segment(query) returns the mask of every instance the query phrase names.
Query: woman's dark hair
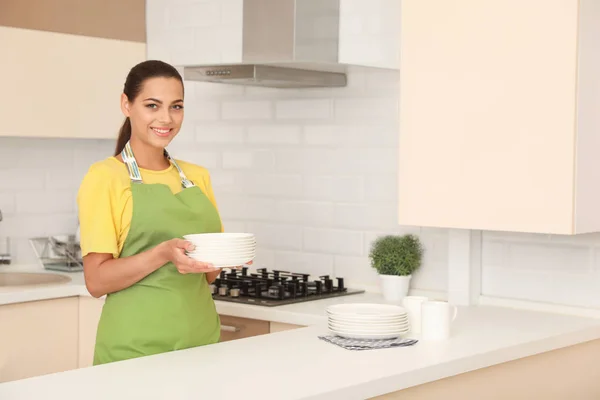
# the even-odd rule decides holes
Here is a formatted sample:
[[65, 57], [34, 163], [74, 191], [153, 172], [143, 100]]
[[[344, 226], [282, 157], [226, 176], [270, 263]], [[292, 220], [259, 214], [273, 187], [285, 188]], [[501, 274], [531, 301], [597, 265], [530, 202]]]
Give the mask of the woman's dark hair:
[[[174, 78], [178, 80], [183, 84], [183, 79], [177, 70], [171, 65], [161, 61], [155, 60], [149, 60], [140, 63], [133, 67], [128, 74], [125, 82], [123, 92], [127, 97], [130, 102], [133, 102], [140, 92], [144, 83], [147, 79], [159, 77], [170, 78]], [[119, 132], [115, 152], [115, 156], [121, 153], [126, 144], [130, 140], [132, 128], [130, 120], [127, 116]]]

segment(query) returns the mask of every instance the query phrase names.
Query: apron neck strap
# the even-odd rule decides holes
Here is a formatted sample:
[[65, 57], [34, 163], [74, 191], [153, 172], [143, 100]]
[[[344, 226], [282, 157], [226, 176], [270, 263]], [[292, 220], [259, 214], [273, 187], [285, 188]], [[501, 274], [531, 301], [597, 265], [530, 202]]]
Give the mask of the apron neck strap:
[[[128, 141], [124, 147], [121, 153], [122, 158], [127, 168], [130, 178], [133, 183], [143, 183], [141, 175], [140, 170], [136, 161], [129, 141]], [[182, 170], [176, 162], [165, 149], [164, 152], [165, 155], [169, 161], [177, 170], [181, 178], [182, 186], [184, 188], [188, 188], [194, 186], [194, 183], [188, 180], [186, 176]]]

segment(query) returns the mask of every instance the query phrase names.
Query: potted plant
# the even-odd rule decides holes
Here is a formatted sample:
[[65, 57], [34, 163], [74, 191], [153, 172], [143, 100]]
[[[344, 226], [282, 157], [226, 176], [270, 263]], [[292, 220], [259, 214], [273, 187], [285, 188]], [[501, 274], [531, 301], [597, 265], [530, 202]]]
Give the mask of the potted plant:
[[377, 238], [372, 244], [370, 251], [369, 257], [371, 261], [371, 266], [379, 273], [383, 297], [388, 301], [399, 302], [407, 295], [409, 288], [412, 275], [421, 265], [423, 250], [422, 244], [417, 236], [410, 234], [404, 235], [387, 235]]

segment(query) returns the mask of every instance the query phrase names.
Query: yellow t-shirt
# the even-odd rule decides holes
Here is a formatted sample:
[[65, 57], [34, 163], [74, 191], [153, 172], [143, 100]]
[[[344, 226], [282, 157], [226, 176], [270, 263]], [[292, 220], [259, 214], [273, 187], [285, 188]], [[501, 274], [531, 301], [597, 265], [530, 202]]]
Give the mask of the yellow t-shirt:
[[[113, 156], [92, 165], [83, 180], [79, 189], [77, 198], [80, 229], [82, 256], [92, 253], [111, 253], [114, 258], [118, 258], [129, 231], [132, 215], [132, 204], [131, 181], [125, 164]], [[217, 207], [211, 184], [210, 175], [206, 168], [182, 161], [176, 160], [179, 166], [190, 180], [204, 192], [213, 204]], [[168, 185], [174, 194], [182, 190], [181, 179], [177, 169], [171, 164], [167, 169], [158, 171], [148, 170], [140, 168], [143, 181], [149, 184], [160, 183]]]

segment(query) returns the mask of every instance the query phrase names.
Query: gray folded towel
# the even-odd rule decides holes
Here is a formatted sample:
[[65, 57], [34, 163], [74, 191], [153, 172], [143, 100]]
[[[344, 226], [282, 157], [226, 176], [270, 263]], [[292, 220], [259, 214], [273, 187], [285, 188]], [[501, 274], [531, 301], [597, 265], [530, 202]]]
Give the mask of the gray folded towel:
[[392, 339], [351, 339], [333, 335], [329, 335], [325, 336], [319, 336], [319, 339], [336, 345], [349, 350], [361, 350], [378, 349], [394, 347], [401, 347], [413, 345], [419, 341], [415, 339], [400, 338]]

